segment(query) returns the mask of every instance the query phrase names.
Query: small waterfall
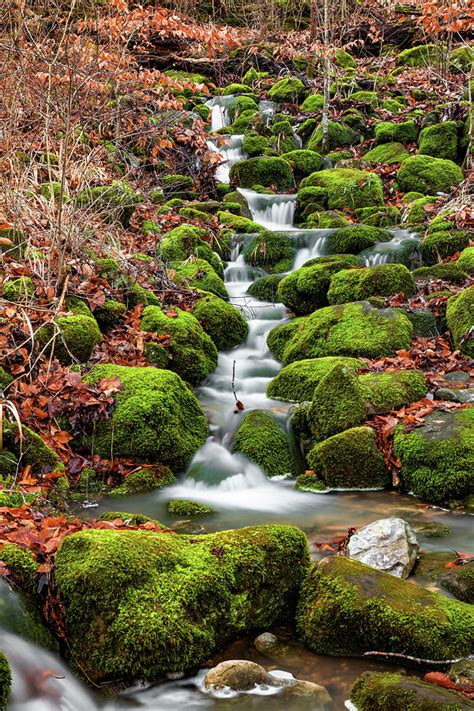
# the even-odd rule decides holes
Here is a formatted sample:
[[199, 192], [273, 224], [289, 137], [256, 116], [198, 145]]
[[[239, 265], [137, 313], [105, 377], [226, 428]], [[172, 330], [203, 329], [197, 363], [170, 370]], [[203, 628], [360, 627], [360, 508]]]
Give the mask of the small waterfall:
[[296, 195], [284, 194], [261, 194], [249, 189], [238, 188], [238, 192], [246, 199], [253, 220], [269, 230], [278, 231], [280, 230], [285, 231], [292, 229], [296, 204]]
[[276, 111], [277, 105], [276, 103], [268, 100], [262, 100], [259, 104], [259, 111], [262, 115], [267, 126], [271, 123], [272, 118]]
[[225, 183], [229, 182], [230, 170], [231, 166], [241, 160], [247, 158], [242, 148], [244, 135], [234, 135], [232, 136], [223, 136], [218, 140], [211, 140], [207, 141], [208, 149], [214, 153], [219, 154], [221, 158], [221, 162], [216, 169], [215, 174], [217, 181]]
[[231, 121], [228, 108], [234, 98], [233, 94], [228, 96], [218, 96], [214, 97], [205, 103], [205, 106], [211, 109], [211, 132], [217, 131], [230, 125]]
[[326, 248], [327, 236], [334, 230], [302, 230], [295, 233], [298, 245], [300, 248], [297, 252], [293, 266], [293, 271], [304, 265], [308, 261], [326, 254]]
[[392, 263], [402, 263], [411, 268], [421, 265], [419, 249], [420, 238], [415, 234], [409, 231], [398, 228], [388, 230], [393, 234], [393, 238], [386, 242], [379, 242], [372, 247], [365, 250], [360, 255], [363, 259], [366, 266], [374, 266]]

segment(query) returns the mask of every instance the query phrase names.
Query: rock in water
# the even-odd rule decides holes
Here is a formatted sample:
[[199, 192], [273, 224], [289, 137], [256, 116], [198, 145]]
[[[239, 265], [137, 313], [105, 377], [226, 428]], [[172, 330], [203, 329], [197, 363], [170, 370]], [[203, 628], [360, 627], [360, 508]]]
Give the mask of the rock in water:
[[282, 644], [276, 635], [269, 632], [264, 632], [257, 637], [254, 641], [254, 645], [258, 652], [270, 658], [285, 657], [288, 652], [288, 645]]
[[360, 529], [350, 539], [348, 546], [348, 553], [349, 557], [395, 576], [405, 578], [409, 575], [415, 563], [419, 546], [413, 529], [402, 519], [393, 517], [378, 520]]
[[228, 660], [219, 664], [207, 673], [204, 681], [206, 689], [220, 689], [227, 687], [235, 691], [248, 691], [259, 685], [264, 685], [276, 687], [282, 686], [282, 682], [275, 677], [272, 677], [260, 664], [245, 660]]

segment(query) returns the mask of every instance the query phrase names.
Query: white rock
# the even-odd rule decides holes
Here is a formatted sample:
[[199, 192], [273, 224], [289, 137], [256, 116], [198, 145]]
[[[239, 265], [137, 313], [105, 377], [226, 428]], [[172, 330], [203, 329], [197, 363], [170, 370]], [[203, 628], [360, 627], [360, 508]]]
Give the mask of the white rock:
[[392, 517], [378, 520], [360, 529], [350, 538], [348, 546], [348, 556], [365, 564], [393, 575], [402, 578], [408, 577], [415, 563], [419, 546], [414, 531], [408, 523], [401, 518]]

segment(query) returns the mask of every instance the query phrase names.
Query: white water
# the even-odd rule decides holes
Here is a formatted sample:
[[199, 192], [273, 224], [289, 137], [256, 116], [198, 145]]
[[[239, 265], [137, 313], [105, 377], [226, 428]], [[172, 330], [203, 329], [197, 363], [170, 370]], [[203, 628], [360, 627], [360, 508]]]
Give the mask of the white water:
[[230, 136], [221, 136], [217, 139], [207, 141], [208, 149], [214, 153], [219, 154], [221, 161], [215, 171], [216, 181], [225, 183], [229, 182], [230, 172], [231, 166], [241, 160], [245, 159], [246, 155], [243, 150], [243, 135], [234, 135]]
[[411, 255], [413, 259], [417, 260], [417, 250], [420, 240], [416, 234], [409, 231], [397, 228], [390, 228], [389, 230], [394, 236], [389, 242], [380, 242], [374, 245], [374, 247], [364, 250], [361, 254], [366, 266], [375, 266], [383, 264], [399, 262], [401, 252], [407, 252]]
[[296, 195], [292, 194], [261, 194], [249, 189], [238, 188], [238, 192], [246, 199], [253, 220], [267, 229], [273, 231], [287, 231], [293, 229], [293, 223], [296, 204]]

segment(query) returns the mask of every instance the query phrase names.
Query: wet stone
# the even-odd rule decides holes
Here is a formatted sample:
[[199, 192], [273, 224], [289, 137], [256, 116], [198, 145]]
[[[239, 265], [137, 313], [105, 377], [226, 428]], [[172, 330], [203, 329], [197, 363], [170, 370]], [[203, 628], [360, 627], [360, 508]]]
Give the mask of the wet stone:
[[419, 547], [414, 531], [403, 519], [391, 517], [376, 521], [360, 529], [350, 538], [348, 546], [348, 556], [365, 564], [401, 578], [407, 578], [415, 564]]

